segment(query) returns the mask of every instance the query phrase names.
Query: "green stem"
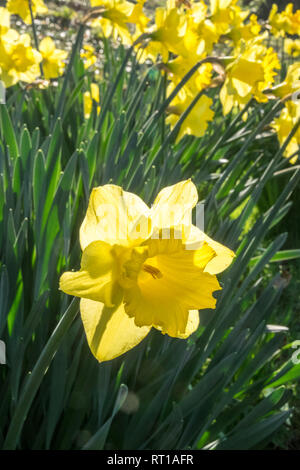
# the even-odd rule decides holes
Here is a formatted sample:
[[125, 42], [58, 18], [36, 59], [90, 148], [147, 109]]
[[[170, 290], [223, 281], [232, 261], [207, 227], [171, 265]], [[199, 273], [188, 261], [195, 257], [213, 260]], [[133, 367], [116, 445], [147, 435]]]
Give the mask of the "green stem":
[[9, 427], [3, 447], [3, 450], [14, 450], [17, 446], [20, 435], [29, 410], [45, 374], [54, 356], [58, 349], [65, 334], [69, 329], [78, 312], [78, 299], [74, 298], [70, 305], [65, 312], [52, 334], [44, 348], [37, 362], [28, 378], [21, 395], [16, 408]]
[[[39, 51], [39, 45], [37, 35], [34, 18], [32, 8], [32, 0], [28, 0], [28, 2], [30, 13], [32, 25], [33, 35], [35, 44], [35, 48]], [[41, 76], [44, 77], [44, 73], [42, 63], [41, 61], [39, 65], [40, 68]]]
[[[166, 71], [163, 71], [163, 102], [165, 102], [167, 93], [167, 75]], [[162, 116], [162, 120], [161, 139], [162, 145], [165, 139], [165, 120], [166, 118], [164, 114]]]

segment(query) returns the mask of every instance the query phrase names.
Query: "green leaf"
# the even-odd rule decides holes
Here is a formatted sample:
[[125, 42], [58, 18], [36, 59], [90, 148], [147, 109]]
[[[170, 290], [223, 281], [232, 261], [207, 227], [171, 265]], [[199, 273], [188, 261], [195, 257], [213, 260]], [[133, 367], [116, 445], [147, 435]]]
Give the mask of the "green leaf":
[[215, 450], [245, 450], [253, 448], [257, 444], [276, 432], [287, 420], [290, 415], [290, 411], [284, 411], [275, 414], [261, 421], [250, 426], [243, 432], [239, 432], [235, 434], [216, 445]]
[[300, 370], [299, 351], [299, 347], [294, 353], [294, 363], [293, 359], [286, 364], [275, 376], [265, 387], [265, 389], [270, 388], [274, 388], [293, 381], [294, 382], [300, 378]]
[[[271, 262], [281, 262], [300, 258], [300, 249], [293, 249], [289, 250], [285, 250], [279, 251], [268, 261]], [[257, 262], [261, 260], [263, 255], [259, 256], [258, 256], [251, 259], [250, 264], [253, 265], [257, 263]]]
[[126, 399], [128, 394], [128, 389], [125, 384], [121, 384], [115, 403], [113, 411], [110, 417], [98, 431], [90, 438], [88, 442], [84, 445], [83, 450], [99, 450], [103, 449], [107, 436], [113, 420], [115, 416], [119, 411]]
[[5, 104], [0, 104], [0, 126], [1, 130], [2, 138], [5, 141], [8, 146], [10, 150], [10, 154], [12, 158], [17, 158], [19, 154], [19, 151], [15, 133], [12, 123], [10, 118]]

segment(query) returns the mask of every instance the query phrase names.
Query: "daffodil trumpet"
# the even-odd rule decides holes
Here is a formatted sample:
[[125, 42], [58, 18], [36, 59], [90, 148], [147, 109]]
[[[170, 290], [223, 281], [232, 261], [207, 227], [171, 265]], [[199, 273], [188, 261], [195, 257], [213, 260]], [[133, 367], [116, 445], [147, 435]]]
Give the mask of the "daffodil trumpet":
[[185, 339], [198, 329], [199, 321], [199, 310], [216, 308], [216, 300], [212, 294], [221, 288], [216, 276], [231, 264], [234, 254], [230, 249], [213, 240], [197, 227], [192, 224], [192, 209], [196, 206], [198, 198], [196, 187], [189, 179], [161, 190], [150, 209], [136, 194], [124, 191], [121, 187], [110, 184], [94, 188], [91, 194], [86, 214], [80, 229], [80, 242], [82, 250], [81, 268], [78, 272], [65, 272], [60, 279], [60, 289], [64, 292], [81, 298], [80, 305], [81, 316], [89, 346], [95, 357], [100, 361], [108, 361], [125, 353], [141, 342], [148, 334], [152, 327], [172, 337]]

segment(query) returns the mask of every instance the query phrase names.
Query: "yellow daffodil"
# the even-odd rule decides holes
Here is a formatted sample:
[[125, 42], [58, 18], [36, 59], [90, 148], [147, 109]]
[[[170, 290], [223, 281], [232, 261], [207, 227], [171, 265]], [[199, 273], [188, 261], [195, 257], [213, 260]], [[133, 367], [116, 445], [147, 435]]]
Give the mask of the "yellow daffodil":
[[100, 28], [105, 37], [113, 37], [116, 41], [119, 37], [125, 45], [131, 44], [132, 40], [131, 33], [128, 26], [129, 18], [133, 11], [134, 4], [124, 0], [91, 0], [91, 7], [96, 7], [103, 6], [105, 9], [101, 16], [92, 22], [92, 26], [95, 28]]
[[268, 48], [260, 43], [260, 37], [257, 40], [248, 42], [241, 41], [241, 44], [234, 59], [228, 59], [228, 65], [226, 69], [226, 79], [220, 93], [220, 97], [223, 108], [224, 115], [230, 112], [233, 107], [237, 107], [242, 110], [249, 100], [253, 97], [259, 102], [266, 102], [268, 97], [262, 92], [272, 86], [277, 72], [280, 68], [280, 63], [277, 55], [273, 48]]
[[[183, 41], [187, 54], [184, 56], [188, 56], [196, 61], [206, 56], [212, 52], [214, 43], [216, 44], [220, 36], [217, 26], [208, 18], [207, 11], [207, 7], [203, 1], [192, 3], [190, 8], [186, 11], [187, 25], [183, 40]], [[180, 52], [183, 55], [182, 49]]]
[[65, 51], [60, 49], [56, 49], [54, 41], [49, 37], [44, 37], [40, 43], [39, 48], [41, 54], [43, 59], [43, 70], [45, 77], [45, 79], [49, 79], [56, 78], [62, 75], [65, 65], [64, 61], [67, 57], [68, 53]]
[[285, 34], [285, 22], [286, 22], [284, 18], [278, 14], [278, 5], [274, 3], [271, 8], [269, 15], [268, 21], [270, 25], [271, 29], [271, 33], [275, 36], [284, 36]]
[[10, 30], [1, 37], [0, 46], [0, 78], [6, 87], [9, 87], [15, 84], [19, 81], [30, 83], [34, 81], [40, 74], [39, 63], [41, 62], [42, 58], [41, 54], [30, 45], [31, 40], [28, 34], [19, 35], [15, 30]]
[[268, 20], [271, 27], [271, 31], [274, 36], [285, 36], [285, 34], [296, 35], [300, 35], [300, 10], [293, 12], [294, 3], [289, 3], [286, 7], [282, 12], [278, 13], [278, 6], [274, 3], [271, 9]]
[[128, 18], [128, 22], [134, 25], [135, 25], [136, 29], [139, 33], [140, 34], [146, 31], [146, 28], [150, 20], [144, 13], [143, 10], [144, 5], [146, 0], [137, 0], [137, 1], [133, 6], [132, 10]]
[[228, 267], [232, 261], [234, 255], [231, 250], [212, 240], [191, 223], [191, 212], [198, 199], [196, 187], [188, 180], [163, 189], [157, 196], [151, 209], [136, 195], [122, 190], [120, 186], [108, 185], [94, 188], [91, 194], [87, 212], [80, 229], [80, 241], [82, 250], [81, 269], [76, 272], [67, 272], [62, 275], [60, 281], [60, 289], [68, 294], [81, 297], [80, 307], [81, 315], [88, 343], [93, 354], [100, 361], [110, 360], [128, 351], [142, 341], [153, 326], [164, 334], [178, 338], [187, 338], [197, 329], [199, 322], [198, 309], [215, 308], [216, 300], [212, 294], [221, 287], [215, 275]]
[[232, 29], [236, 29], [242, 26], [243, 22], [247, 17], [249, 13], [247, 10], [242, 10], [237, 4], [237, 0], [210, 0], [211, 17], [211, 21], [215, 24], [220, 36], [221, 35], [225, 35], [229, 33]]
[[[294, 127], [300, 120], [300, 102], [287, 101], [278, 118], [276, 118], [272, 124], [273, 129], [276, 131], [277, 135], [280, 145], [283, 145], [286, 139]], [[300, 147], [300, 126], [287, 146], [284, 152], [284, 156], [289, 159], [290, 163], [293, 164], [299, 159], [296, 153], [299, 153]]]
[[[211, 83], [212, 79], [213, 67], [211, 63], [203, 63], [193, 75], [183, 88], [186, 90], [188, 90], [190, 94], [195, 95], [200, 91], [208, 87]], [[192, 61], [193, 57], [186, 58], [179, 56], [166, 64], [164, 68], [167, 72], [170, 79], [173, 85], [178, 85], [184, 76], [196, 65], [196, 61]], [[171, 91], [172, 86], [169, 90]]]
[[96, 63], [97, 59], [97, 57], [95, 54], [95, 49], [92, 45], [88, 44], [87, 44], [83, 46], [83, 50], [81, 52], [80, 56], [82, 59], [84, 64], [84, 68], [87, 69], [89, 68]]
[[261, 30], [261, 25], [258, 23], [256, 15], [253, 14], [249, 16], [249, 21], [246, 23], [240, 23], [233, 26], [231, 30], [227, 36], [233, 40], [235, 46], [238, 46], [241, 39], [246, 40], [244, 41], [249, 41], [255, 38], [260, 34]]
[[284, 42], [284, 51], [289, 55], [293, 57], [299, 57], [300, 55], [300, 39], [294, 39], [286, 38]]
[[[204, 95], [202, 95], [189, 113], [188, 115], [181, 125], [177, 138], [177, 142], [185, 135], [193, 135], [199, 137], [203, 136], [208, 126], [208, 122], [212, 120], [214, 116], [214, 113], [211, 108], [213, 102], [211, 98]], [[168, 109], [169, 115], [166, 120], [166, 123], [171, 125], [171, 129], [175, 126], [181, 116], [191, 103], [196, 96], [190, 93], [186, 89], [182, 89], [171, 103], [170, 107]], [[172, 84], [170, 88], [172, 90]]]
[[155, 11], [155, 24], [147, 30], [151, 38], [150, 42], [144, 49], [142, 54], [139, 59], [142, 61], [149, 57], [154, 63], [160, 54], [163, 62], [168, 62], [170, 52], [177, 55], [183, 53], [187, 50], [184, 45], [184, 36], [186, 32], [187, 25], [186, 18], [177, 7], [173, 7], [172, 2], [168, 2], [167, 7], [158, 7]]
[[[94, 100], [97, 104], [101, 103], [100, 102], [100, 97], [99, 88], [97, 84], [96, 83], [92, 83], [90, 87], [90, 91], [85, 92], [83, 97], [84, 101], [84, 117], [87, 118], [89, 117], [92, 111], [93, 102]], [[100, 106], [98, 105], [97, 107], [97, 113], [101, 112], [100, 111]]]
[[272, 88], [272, 92], [275, 96], [280, 98], [284, 98], [298, 91], [300, 92], [300, 63], [294, 63], [288, 67], [286, 76], [284, 81], [275, 87]]
[[[10, 13], [19, 15], [27, 25], [32, 23], [28, 0], [8, 0], [6, 6]], [[32, 9], [33, 17], [40, 15], [46, 14], [49, 10], [42, 0], [31, 0]]]

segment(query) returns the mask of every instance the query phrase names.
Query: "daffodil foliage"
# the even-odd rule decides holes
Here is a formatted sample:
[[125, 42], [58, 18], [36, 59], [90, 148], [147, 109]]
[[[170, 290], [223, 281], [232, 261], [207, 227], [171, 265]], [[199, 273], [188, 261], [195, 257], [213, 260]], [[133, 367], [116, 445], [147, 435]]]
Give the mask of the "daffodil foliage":
[[[296, 95], [299, 89], [299, 12], [292, 4], [283, 10], [274, 6], [265, 22], [234, 0], [171, 1], [151, 10], [145, 1], [93, 1], [86, 7], [81, 3], [68, 25], [76, 30], [71, 51], [38, 26], [45, 16], [54, 21], [53, 2], [2, 1], [0, 13], [0, 338], [5, 344], [6, 364], [0, 364], [0, 447], [4, 449], [255, 449], [282, 445], [294, 419], [293, 398], [300, 375], [296, 333], [290, 328], [298, 307], [298, 281], [286, 267], [299, 258], [299, 102]], [[205, 209], [198, 221], [197, 208]], [[15, 29], [22, 20], [22, 32]]]

